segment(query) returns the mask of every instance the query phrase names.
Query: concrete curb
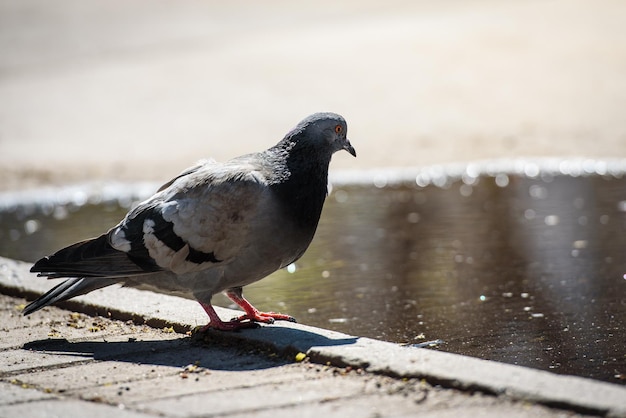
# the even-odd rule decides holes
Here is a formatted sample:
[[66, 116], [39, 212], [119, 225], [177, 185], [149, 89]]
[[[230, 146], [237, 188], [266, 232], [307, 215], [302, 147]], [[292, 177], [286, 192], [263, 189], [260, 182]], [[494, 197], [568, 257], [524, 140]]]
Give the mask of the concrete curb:
[[[234, 333], [215, 332], [221, 338], [268, 346], [278, 351], [291, 353], [304, 352], [313, 362], [343, 367], [361, 368], [368, 372], [400, 377], [422, 378], [433, 384], [465, 390], [475, 390], [583, 413], [591, 413], [614, 417], [626, 415], [626, 387], [578, 377], [559, 375], [527, 368], [425, 349], [404, 347], [391, 343], [353, 336], [304, 325], [282, 323]], [[173, 326], [176, 331], [181, 332], [206, 323], [206, 316], [197, 303], [186, 299], [136, 290], [113, 287], [99, 290], [65, 303], [66, 307], [85, 313], [102, 315], [124, 320], [130, 319], [156, 327]], [[28, 272], [29, 264], [0, 257], [0, 293], [30, 297], [50, 289], [51, 283]], [[237, 315], [238, 311], [216, 308], [220, 316], [225, 319]]]

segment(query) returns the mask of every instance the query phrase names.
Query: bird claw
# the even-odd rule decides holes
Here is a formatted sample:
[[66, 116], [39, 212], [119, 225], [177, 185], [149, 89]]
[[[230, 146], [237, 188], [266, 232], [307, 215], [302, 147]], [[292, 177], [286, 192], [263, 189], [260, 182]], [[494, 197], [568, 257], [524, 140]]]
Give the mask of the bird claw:
[[243, 321], [247, 320], [255, 322], [260, 322], [268, 324], [273, 324], [277, 320], [282, 320], [290, 322], [297, 322], [294, 317], [284, 314], [272, 312], [258, 312], [258, 311], [251, 314], [246, 313], [238, 317], [233, 318], [230, 322], [236, 322], [240, 323]]
[[228, 297], [245, 311], [245, 314], [232, 319], [231, 322], [240, 323], [247, 320], [254, 322], [259, 322], [269, 324], [273, 324], [276, 320], [280, 320], [292, 322], [296, 322], [295, 318], [289, 315], [273, 312], [260, 312], [243, 297], [241, 293], [241, 289], [232, 289], [225, 294]]
[[231, 322], [241, 323], [241, 322], [250, 320], [249, 321], [252, 323], [256, 323], [261, 322], [267, 324], [272, 324], [275, 322], [274, 318], [268, 317], [270, 318], [267, 318], [259, 316], [254, 318], [250, 318], [247, 314], [245, 314], [238, 317], [232, 317]]
[[237, 321], [224, 322], [220, 321], [221, 322], [211, 322], [201, 328], [200, 331], [202, 333], [206, 332], [212, 329], [222, 331], [237, 331], [243, 329], [250, 329], [259, 328], [260, 326], [258, 323], [250, 321], [245, 322]]

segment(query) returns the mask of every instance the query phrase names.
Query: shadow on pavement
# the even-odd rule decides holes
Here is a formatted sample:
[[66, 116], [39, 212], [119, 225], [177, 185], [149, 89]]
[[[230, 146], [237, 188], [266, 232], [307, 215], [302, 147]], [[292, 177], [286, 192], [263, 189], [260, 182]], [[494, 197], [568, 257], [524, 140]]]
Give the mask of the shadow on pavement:
[[[101, 341], [69, 341], [65, 339], [49, 339], [33, 341], [24, 344], [23, 349], [53, 355], [63, 355], [77, 357], [75, 360], [117, 361], [175, 367], [183, 367], [193, 364], [207, 369], [237, 371], [255, 370], [276, 367], [293, 362], [292, 352], [307, 351], [310, 347], [353, 344], [358, 338], [349, 338], [333, 339], [314, 333], [297, 329], [277, 327], [264, 327], [259, 329], [238, 333], [224, 333], [216, 331], [168, 340], [141, 340], [130, 337], [125, 341], [106, 341], [106, 337]], [[252, 340], [250, 332], [257, 333]]]

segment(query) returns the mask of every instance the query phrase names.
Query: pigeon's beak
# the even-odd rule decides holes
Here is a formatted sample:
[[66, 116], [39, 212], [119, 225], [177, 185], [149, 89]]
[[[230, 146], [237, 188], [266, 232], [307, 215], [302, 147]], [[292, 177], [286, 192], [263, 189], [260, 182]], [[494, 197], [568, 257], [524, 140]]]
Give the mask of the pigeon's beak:
[[351, 144], [350, 141], [346, 138], [344, 143], [343, 145], [343, 149], [349, 152], [352, 156], [356, 157], [356, 152], [354, 148]]

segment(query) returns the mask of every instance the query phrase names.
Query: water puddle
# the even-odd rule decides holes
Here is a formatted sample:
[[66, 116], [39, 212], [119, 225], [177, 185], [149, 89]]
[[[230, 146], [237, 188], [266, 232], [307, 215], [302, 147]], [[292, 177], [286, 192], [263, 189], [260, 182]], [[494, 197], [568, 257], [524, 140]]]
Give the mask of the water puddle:
[[[626, 174], [601, 172], [549, 172], [537, 167], [516, 172], [479, 172], [468, 166], [455, 176], [423, 171], [409, 181], [391, 183], [382, 176], [358, 185], [336, 185], [329, 196], [315, 240], [305, 256], [294, 265], [246, 288], [245, 294], [259, 309], [289, 312], [302, 323], [415, 346], [438, 340], [435, 349], [621, 384], [626, 382], [626, 243]], [[119, 199], [112, 194], [85, 195], [80, 190], [71, 193], [59, 204], [6, 205], [0, 215], [0, 255], [31, 261], [75, 241], [101, 233], [119, 221], [133, 201], [146, 191]], [[219, 297], [215, 302], [228, 307], [229, 300]]]

